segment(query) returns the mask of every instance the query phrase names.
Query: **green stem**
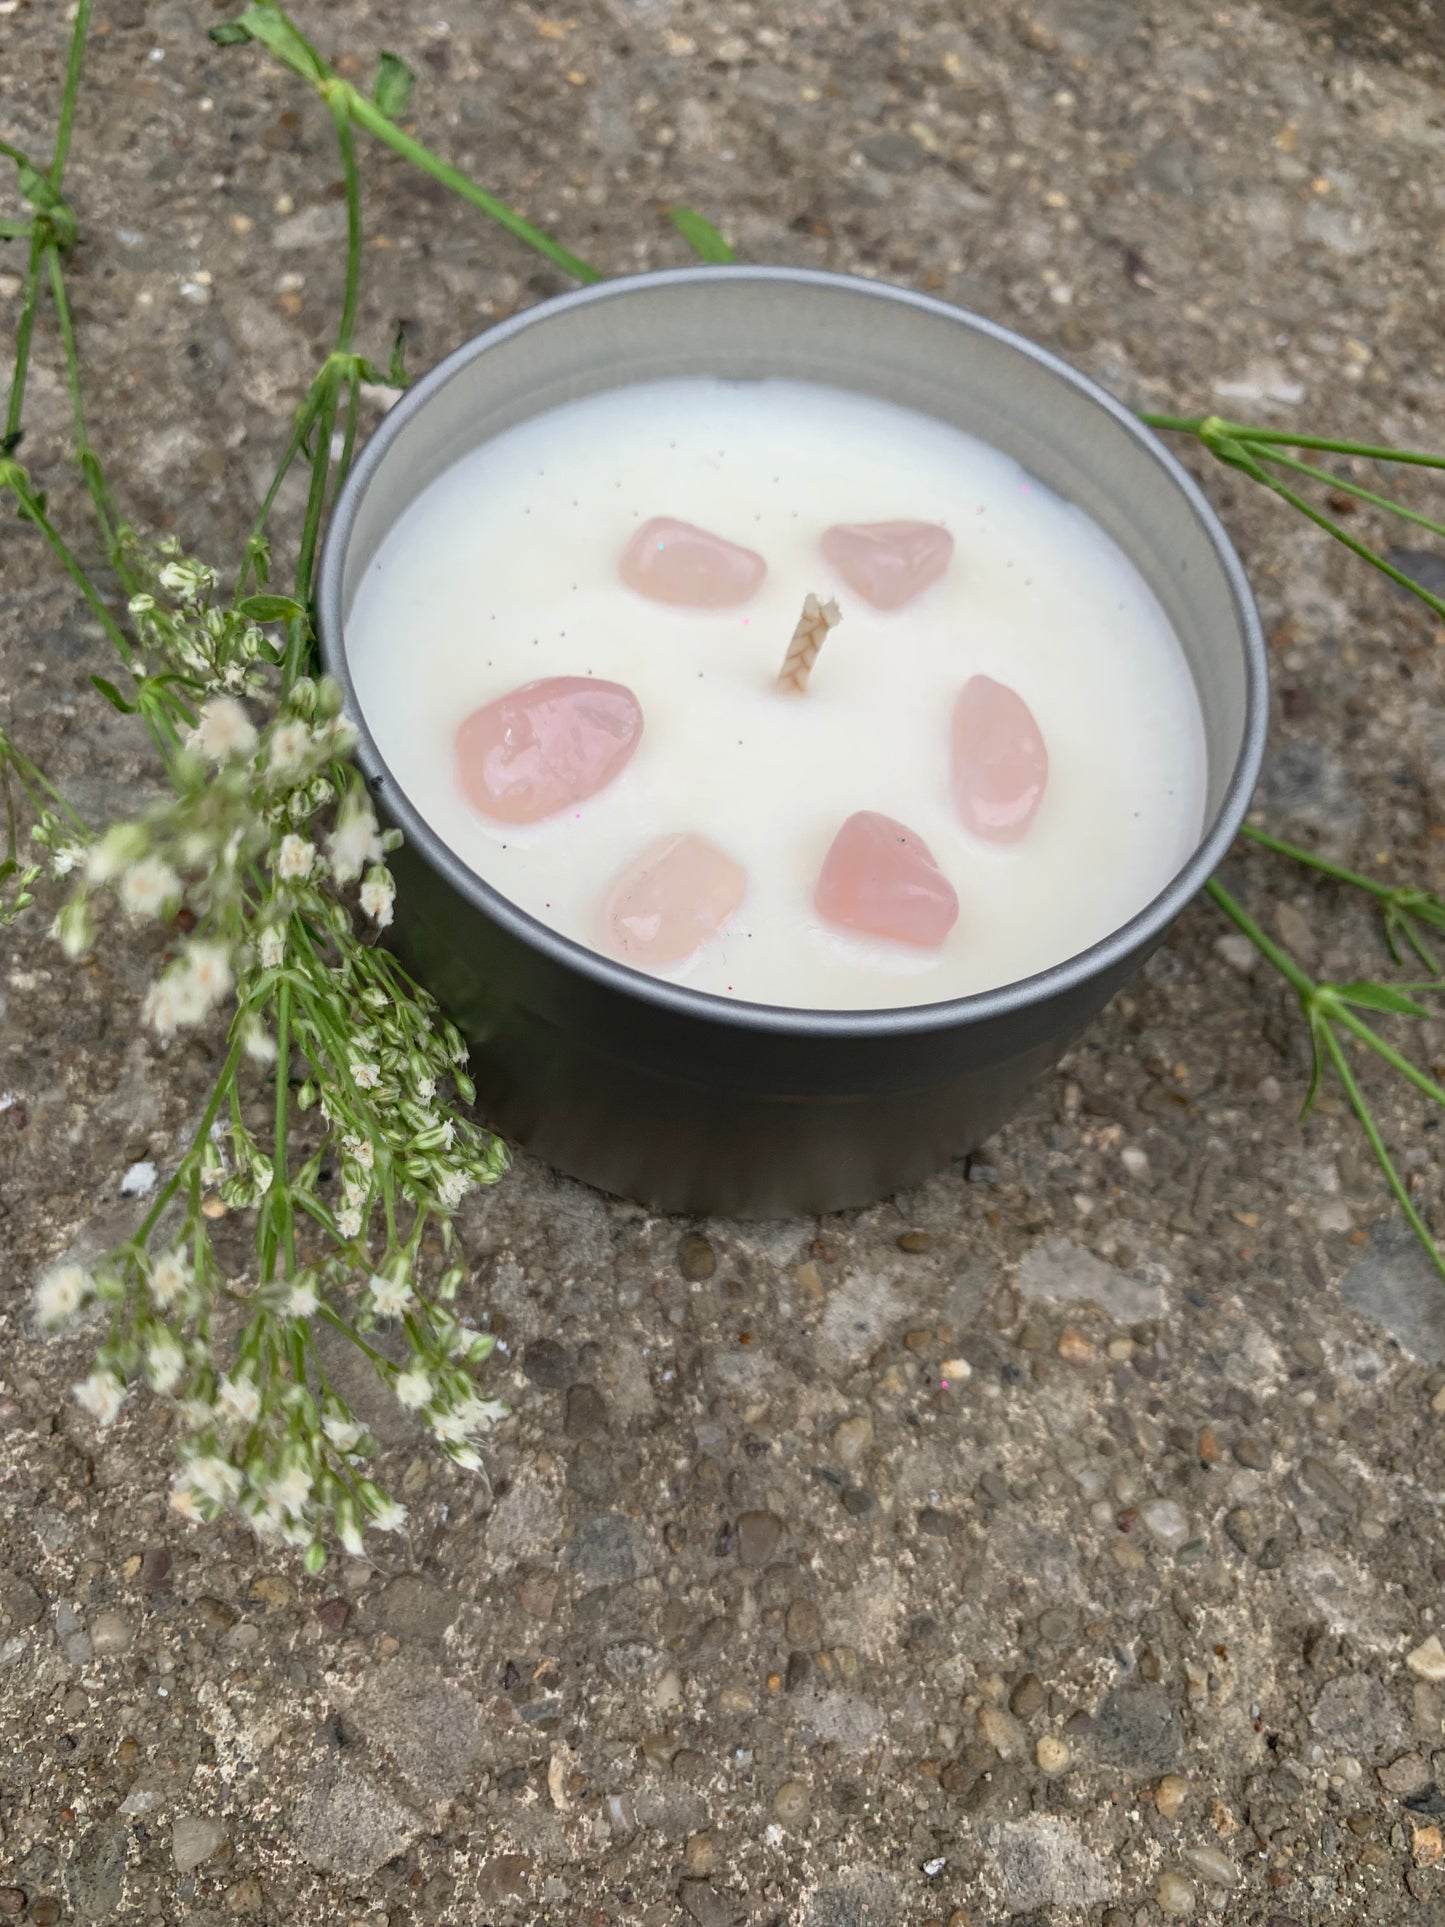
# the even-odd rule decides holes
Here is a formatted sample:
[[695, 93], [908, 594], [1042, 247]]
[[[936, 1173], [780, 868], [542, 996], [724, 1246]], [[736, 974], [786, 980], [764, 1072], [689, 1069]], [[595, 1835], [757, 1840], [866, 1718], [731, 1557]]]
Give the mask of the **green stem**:
[[[273, 1146], [273, 1188], [277, 1188], [278, 1207], [286, 1196], [289, 1183], [287, 1139], [290, 1101], [289, 1082], [291, 991], [290, 983], [283, 979], [279, 985], [277, 999], [277, 1042], [274, 1139]], [[288, 1205], [281, 1212], [288, 1277], [295, 1272], [294, 1224]], [[266, 1273], [266, 1282], [274, 1275], [274, 1249]]]
[[1370, 564], [1429, 607], [1438, 615], [1445, 619], [1445, 600], [1433, 594], [1370, 547], [1348, 534], [1338, 522], [1315, 508], [1308, 500], [1267, 472], [1258, 462], [1250, 461], [1244, 469], [1353, 553]]
[[1313, 995], [1317, 988], [1316, 984], [1260, 926], [1216, 878], [1211, 878], [1204, 888], [1218, 906], [1292, 986], [1303, 1000]]
[[211, 1128], [230, 1089], [243, 1049], [243, 1042], [238, 1032], [215, 1085], [203, 1117], [175, 1173], [158, 1194], [155, 1202], [130, 1241], [131, 1247], [138, 1248], [144, 1245], [160, 1216], [185, 1178], [192, 1162], [203, 1149]]
[[[49, 237], [38, 225], [33, 229], [6, 416], [5, 443], [12, 446], [21, 429], [23, 405], [42, 268]], [[62, 182], [74, 122], [85, 42], [92, 0], [79, 0], [70, 39], [55, 145], [47, 176], [50, 186], [58, 192]], [[5, 152], [14, 160], [24, 164], [24, 155], [7, 144]]]
[[348, 392], [343, 445], [336, 472], [336, 486], [339, 490], [349, 474], [353, 458], [358, 426], [360, 385], [360, 375], [353, 369], [348, 380]]
[[1261, 460], [1277, 467], [1299, 474], [1375, 506], [1445, 538], [1445, 525], [1358, 484], [1347, 478], [1334, 475], [1326, 470], [1281, 454], [1261, 454]]
[[1341, 1007], [1336, 1014], [1337, 1020], [1423, 1094], [1434, 1102], [1445, 1108], [1445, 1089], [1394, 1048], [1370, 1026], [1346, 1007]]
[[108, 558], [119, 574], [128, 593], [137, 586], [125, 568], [116, 534], [114, 504], [87, 434], [84, 416], [78, 352], [59, 251], [52, 242], [46, 249], [52, 295], [55, 305], [71, 402], [77, 458], [86, 481]]
[[390, 1361], [376, 1348], [367, 1343], [350, 1323], [343, 1319], [323, 1298], [318, 1307], [318, 1315], [349, 1339], [373, 1364], [384, 1371], [390, 1368]]
[[[331, 462], [330, 445], [335, 423], [337, 406], [336, 377], [333, 365], [328, 362], [314, 428], [315, 444], [312, 460], [311, 478], [296, 566], [294, 593], [297, 600], [309, 606], [315, 560]], [[297, 618], [291, 622], [283, 687], [287, 691], [303, 672], [311, 635], [309, 618]]]
[[1390, 463], [1445, 469], [1445, 455], [1434, 454], [1298, 434], [1290, 430], [1270, 430], [1227, 421], [1217, 416], [1182, 417], [1144, 412], [1139, 418], [1147, 425], [1157, 430], [1185, 433], [1207, 442], [1212, 436], [1223, 435], [1236, 441], [1308, 449]]
[[1325, 1046], [1360, 1125], [1400, 1207], [1416, 1236], [1437, 1270], [1445, 1278], [1445, 1258], [1412, 1201], [1386, 1146], [1341, 1045], [1330, 1027], [1322, 1026]]
[[129, 642], [112, 615], [90, 577], [48, 518], [24, 471], [17, 464], [0, 462], [0, 491], [8, 487], [15, 495], [20, 514], [42, 532], [56, 555], [83, 595], [128, 669], [134, 670], [135, 658]]
[[253, 565], [253, 553], [263, 537], [278, 494], [297, 455], [301, 450], [314, 423], [321, 399], [323, 381], [327, 372], [324, 368], [309, 389], [298, 408], [290, 437], [251, 531], [247, 546], [247, 558], [237, 588], [237, 598], [244, 594], [248, 576]]
[[[483, 213], [580, 282], [593, 284], [605, 278], [599, 271], [561, 245], [408, 134], [363, 95], [348, 87], [348, 108], [355, 121], [399, 155]], [[331, 82], [335, 88], [346, 83]]]
[[0, 769], [14, 773], [32, 806], [38, 813], [51, 806], [60, 812], [80, 836], [89, 837], [89, 828], [43, 771], [21, 752], [4, 730], [0, 728]]
[[359, 297], [362, 239], [360, 193], [360, 183], [352, 124], [345, 100], [333, 97], [329, 102], [336, 130], [343, 166], [347, 215], [347, 249], [342, 313], [338, 325], [336, 348], [338, 354], [349, 353]]
[[15, 352], [7, 410], [4, 441], [7, 448], [14, 446], [20, 434], [28, 366], [46, 243], [39, 230], [32, 232], [29, 260], [27, 266], [20, 318], [17, 326]]
[[1240, 833], [1242, 837], [1306, 867], [1314, 869], [1339, 881], [1362, 890], [1379, 900], [1386, 900], [1397, 894], [1391, 886], [1384, 885], [1344, 866], [1301, 848], [1252, 825], [1241, 825]]
[[[333, 352], [321, 374], [321, 390], [315, 424], [315, 445], [310, 486], [296, 568], [294, 592], [298, 601], [310, 603], [316, 553], [331, 466], [331, 440], [336, 420], [340, 374], [343, 358], [349, 355], [359, 297], [362, 239], [359, 177], [349, 105], [353, 92], [342, 84], [325, 95], [335, 125], [345, 178], [348, 232], [343, 302]], [[301, 672], [311, 637], [310, 625], [297, 619], [291, 626], [284, 683], [288, 689]]]
[[54, 151], [49, 176], [51, 187], [59, 188], [66, 163], [75, 115], [85, 43], [92, 0], [78, 0], [69, 51]]

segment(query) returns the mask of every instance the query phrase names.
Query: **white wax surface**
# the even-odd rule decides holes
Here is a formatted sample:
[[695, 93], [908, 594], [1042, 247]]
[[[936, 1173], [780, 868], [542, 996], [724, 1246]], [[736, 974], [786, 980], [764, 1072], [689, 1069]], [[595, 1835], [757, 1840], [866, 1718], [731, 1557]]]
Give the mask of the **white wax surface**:
[[[388, 535], [360, 587], [346, 630], [359, 707], [401, 789], [457, 855], [516, 904], [577, 941], [605, 950], [597, 910], [613, 876], [660, 836], [689, 830], [708, 836], [747, 868], [750, 889], [733, 926], [667, 976], [748, 1001], [808, 1008], [872, 1008], [933, 1002], [1018, 980], [1075, 954], [1119, 926], [1158, 893], [1192, 852], [1201, 826], [1206, 765], [1198, 701], [1177, 640], [1144, 580], [1099, 528], [996, 449], [911, 411], [820, 385], [685, 379], [618, 389], [540, 416], [480, 446], [431, 484]], [[456, 775], [454, 733], [470, 711], [535, 678], [589, 674], [630, 685], [645, 712], [642, 743], [624, 772], [578, 810], [525, 828], [490, 823], [465, 800]], [[850, 936], [821, 923], [812, 905], [820, 864], [841, 822], [860, 809], [894, 816], [925, 841], [961, 900], [958, 922], [939, 951]], [[1033, 708], [1051, 757], [1048, 793], [1026, 837], [1012, 846], [988, 845], [965, 830], [950, 793], [950, 717], [959, 690], [977, 672], [1013, 686]], [[770, 572], [755, 599], [737, 610], [693, 611], [653, 604], [620, 584], [617, 558], [641, 520], [671, 515], [761, 552]], [[896, 614], [873, 611], [822, 560], [818, 539], [831, 523], [908, 519], [945, 524], [957, 544], [945, 577]], [[836, 596], [843, 611], [802, 697], [778, 692], [774, 681], [807, 592]]]

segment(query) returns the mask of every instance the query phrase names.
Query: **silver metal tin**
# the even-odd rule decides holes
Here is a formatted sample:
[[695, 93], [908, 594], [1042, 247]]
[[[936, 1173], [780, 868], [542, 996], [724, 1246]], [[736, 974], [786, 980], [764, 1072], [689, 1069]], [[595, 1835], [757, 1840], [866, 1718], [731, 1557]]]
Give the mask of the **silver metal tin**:
[[[1220, 861], [1240, 825], [1259, 771], [1267, 719], [1267, 655], [1241, 563], [1199, 488], [1152, 434], [1101, 388], [1040, 347], [986, 320], [906, 289], [787, 268], [698, 268], [611, 281], [528, 310], [458, 349], [402, 397], [367, 444], [336, 505], [318, 577], [321, 651], [360, 729], [359, 758], [382, 810], [406, 835], [396, 858], [398, 948], [472, 1041], [481, 1110], [501, 1130], [573, 1176], [664, 1209], [766, 1217], [868, 1202], [917, 1181], [982, 1141], [1016, 1108], [1026, 1089], [1140, 965]], [[702, 373], [742, 380], [782, 376], [856, 390], [928, 413], [1006, 449], [1049, 487], [1083, 508], [1129, 555], [1162, 603], [1186, 654], [1204, 715], [1208, 768], [1206, 827], [1192, 857], [1148, 907], [1102, 941], [1028, 980], [948, 1002], [878, 1011], [814, 1011], [752, 1005], [692, 990], [629, 969], [543, 926], [474, 874], [423, 819], [385, 766], [349, 676], [344, 622], [358, 583], [390, 528], [426, 485], [476, 444], [535, 414], [612, 386]]]

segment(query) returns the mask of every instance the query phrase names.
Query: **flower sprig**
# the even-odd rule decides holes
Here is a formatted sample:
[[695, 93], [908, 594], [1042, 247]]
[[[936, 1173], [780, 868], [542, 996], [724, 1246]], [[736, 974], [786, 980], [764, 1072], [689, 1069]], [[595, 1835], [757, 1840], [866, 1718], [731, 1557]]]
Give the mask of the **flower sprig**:
[[[1384, 883], [1248, 823], [1241, 837], [1322, 877], [1368, 895], [1378, 910], [1386, 948], [1396, 965], [1421, 964], [1430, 975], [1425, 982], [1317, 982], [1277, 939], [1270, 937], [1217, 877], [1206, 887], [1213, 901], [1295, 993], [1310, 1036], [1312, 1069], [1301, 1116], [1309, 1114], [1326, 1070], [1336, 1078], [1393, 1196], [1433, 1266], [1445, 1278], [1445, 1252], [1425, 1221], [1385, 1140], [1349, 1054], [1349, 1045], [1373, 1055], [1433, 1105], [1445, 1106], [1445, 1087], [1359, 1014], [1420, 1020], [1432, 1015], [1419, 996], [1445, 990], [1436, 933], [1445, 933], [1445, 902], [1425, 885]], [[1337, 464], [1445, 472], [1445, 455], [1236, 423], [1219, 417], [1144, 416], [1155, 429], [1191, 435], [1215, 459], [1264, 486], [1349, 551], [1444, 619], [1445, 600], [1307, 497], [1296, 483], [1328, 488], [1331, 506], [1360, 503], [1445, 538], [1445, 523], [1360, 482], [1345, 468], [1328, 469], [1300, 455], [1335, 457]]]
[[[450, 1249], [450, 1218], [470, 1189], [496, 1180], [504, 1165], [502, 1148], [459, 1107], [472, 1099], [464, 1040], [390, 955], [363, 936], [391, 923], [395, 886], [384, 859], [400, 837], [381, 828], [350, 754], [355, 739], [334, 684], [301, 676], [279, 693], [278, 653], [248, 614], [212, 608], [213, 572], [173, 553], [146, 566], [154, 586], [130, 598], [139, 656], [172, 679], [166, 714], [195, 713], [169, 759], [173, 794], [142, 817], [113, 826], [88, 848], [56, 930], [71, 955], [91, 947], [107, 914], [185, 928], [145, 997], [144, 1018], [161, 1040], [206, 1023], [232, 1003], [229, 1055], [202, 1125], [136, 1235], [90, 1273], [65, 1265], [40, 1281], [36, 1306], [49, 1323], [95, 1299], [110, 1311], [110, 1331], [77, 1395], [100, 1422], [111, 1423], [134, 1381], [177, 1399], [185, 1422], [174, 1502], [187, 1517], [207, 1517], [233, 1503], [266, 1535], [301, 1545], [312, 1564], [325, 1558], [325, 1527], [352, 1545], [365, 1524], [399, 1524], [403, 1514], [362, 1470], [373, 1443], [328, 1379], [316, 1334], [326, 1324], [357, 1345], [455, 1463], [479, 1470], [475, 1438], [503, 1409], [479, 1395], [469, 1372], [491, 1352], [491, 1336], [464, 1327], [449, 1307], [464, 1274], [453, 1264], [429, 1288], [423, 1249], [432, 1226]], [[210, 1242], [214, 1214], [256, 1212], [256, 1276], [225, 1280]], [[233, 1364], [219, 1372], [214, 1318], [223, 1302], [245, 1317]], [[267, 1129], [248, 1104], [247, 1067], [275, 1079], [275, 1111]], [[395, 1339], [399, 1364], [374, 1342], [378, 1331]]]

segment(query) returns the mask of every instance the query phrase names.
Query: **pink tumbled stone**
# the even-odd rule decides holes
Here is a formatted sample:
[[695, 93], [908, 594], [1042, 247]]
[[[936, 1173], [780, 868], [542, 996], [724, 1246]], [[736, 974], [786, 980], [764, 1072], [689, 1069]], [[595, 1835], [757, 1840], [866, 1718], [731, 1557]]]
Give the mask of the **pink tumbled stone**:
[[616, 879], [603, 904], [603, 923], [612, 946], [626, 961], [650, 968], [680, 963], [717, 935], [741, 904], [747, 888], [746, 871], [725, 852], [699, 834], [670, 835], [653, 844]]
[[972, 677], [957, 699], [952, 724], [953, 785], [956, 802], [967, 826], [980, 837], [1007, 843], [1023, 836], [1035, 816], [1047, 788], [1049, 762], [1045, 742], [1030, 708], [1014, 690], [984, 675]]
[[767, 574], [764, 557], [705, 530], [665, 516], [647, 520], [628, 543], [621, 558], [620, 571], [624, 583], [642, 596], [676, 606], [715, 608], [735, 606], [751, 598]]
[[880, 813], [864, 811], [847, 818], [824, 859], [815, 894], [816, 909], [826, 921], [845, 928], [926, 948], [940, 947], [958, 918], [958, 897], [924, 842], [904, 825]]
[[951, 533], [940, 526], [916, 521], [894, 521], [854, 525], [835, 525], [826, 530], [820, 541], [824, 556], [863, 599], [880, 610], [893, 611], [904, 606], [945, 573], [955, 547]]
[[532, 823], [582, 802], [610, 782], [630, 760], [642, 733], [643, 711], [633, 692], [623, 685], [587, 677], [554, 677], [526, 684], [470, 714], [457, 730], [456, 747], [461, 785], [470, 802], [486, 816], [508, 823]]

